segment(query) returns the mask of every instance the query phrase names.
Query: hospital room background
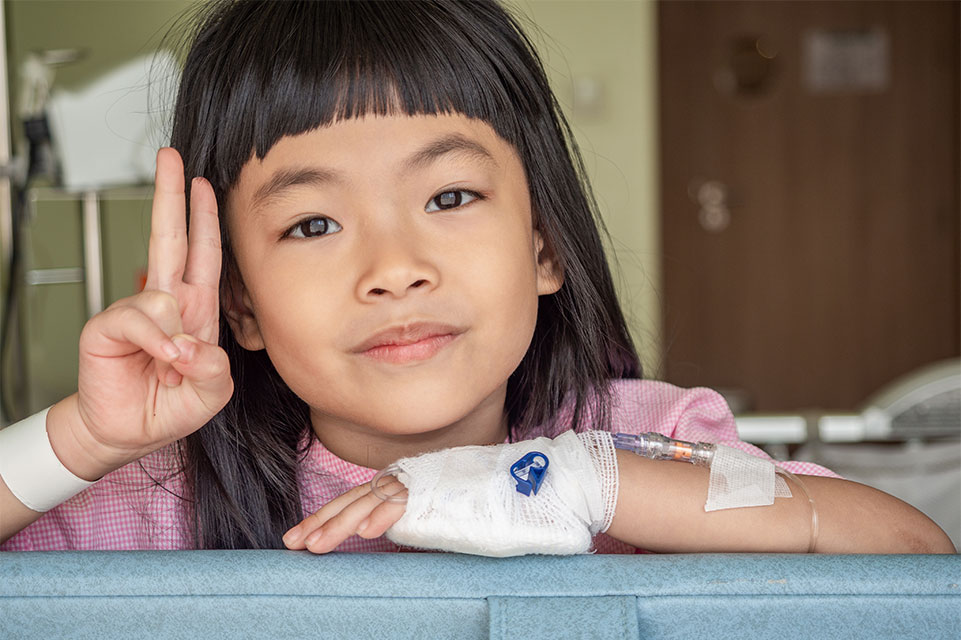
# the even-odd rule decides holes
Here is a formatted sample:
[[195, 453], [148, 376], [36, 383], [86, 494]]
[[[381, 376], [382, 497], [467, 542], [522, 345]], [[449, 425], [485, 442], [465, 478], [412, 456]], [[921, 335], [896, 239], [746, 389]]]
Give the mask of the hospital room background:
[[[532, 33], [580, 147], [610, 236], [612, 266], [647, 376], [686, 386], [708, 386], [723, 392], [735, 413], [742, 437], [781, 458], [808, 459], [900, 497], [926, 512], [961, 546], [961, 260], [959, 254], [961, 207], [961, 13], [958, 2], [653, 2], [645, 0], [519, 0], [511, 3]], [[161, 145], [178, 62], [158, 48], [192, 0], [4, 0], [0, 111], [7, 122], [0, 134], [0, 313], [3, 319], [0, 427], [38, 411], [76, 390], [78, 336], [87, 317], [144, 286], [154, 153]]]

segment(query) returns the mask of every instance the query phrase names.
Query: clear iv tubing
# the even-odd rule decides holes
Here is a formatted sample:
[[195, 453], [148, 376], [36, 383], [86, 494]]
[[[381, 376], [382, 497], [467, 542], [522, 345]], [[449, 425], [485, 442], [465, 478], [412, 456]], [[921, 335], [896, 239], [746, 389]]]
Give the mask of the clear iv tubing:
[[775, 472], [794, 481], [795, 485], [800, 488], [808, 500], [811, 511], [811, 533], [807, 553], [814, 553], [818, 537], [819, 529], [819, 523], [818, 514], [813, 497], [809, 493], [804, 484], [796, 475], [776, 465], [775, 466]]
[[[712, 443], [697, 442], [695, 443], [673, 439], [656, 432], [637, 434], [616, 433], [612, 435], [615, 448], [632, 452], [643, 457], [655, 460], [668, 460], [688, 462], [695, 465], [710, 468], [717, 446]], [[809, 503], [811, 510], [811, 534], [807, 553], [814, 553], [819, 531], [818, 513], [813, 499], [802, 481], [795, 475], [787, 470], [775, 465], [775, 473], [791, 480], [803, 492]]]
[[392, 475], [396, 477], [401, 470], [396, 464], [390, 464], [385, 468], [378, 472], [373, 478], [370, 483], [371, 492], [378, 498], [384, 501], [394, 503], [407, 503], [406, 496], [387, 495], [381, 489], [379, 483], [382, 478], [387, 475]]

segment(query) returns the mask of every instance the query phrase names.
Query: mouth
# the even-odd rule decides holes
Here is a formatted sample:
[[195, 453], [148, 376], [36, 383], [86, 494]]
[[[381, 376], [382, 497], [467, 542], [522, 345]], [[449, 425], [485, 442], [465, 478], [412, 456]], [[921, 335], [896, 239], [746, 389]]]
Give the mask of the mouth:
[[459, 337], [466, 330], [442, 323], [416, 323], [392, 327], [377, 333], [356, 347], [353, 352], [378, 361], [394, 364], [400, 364], [426, 360], [431, 358]]

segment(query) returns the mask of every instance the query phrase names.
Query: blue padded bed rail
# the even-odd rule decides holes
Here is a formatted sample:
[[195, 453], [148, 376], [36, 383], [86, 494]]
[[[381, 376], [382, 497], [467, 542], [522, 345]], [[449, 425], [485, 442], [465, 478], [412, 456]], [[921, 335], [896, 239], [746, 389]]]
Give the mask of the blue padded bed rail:
[[539, 556], [499, 559], [452, 554], [333, 554], [321, 556], [285, 551], [167, 551], [159, 552], [0, 552], [0, 638], [377, 638], [491, 638], [509, 640], [543, 638], [813, 638], [951, 638], [961, 638], [961, 556], [647, 555]]

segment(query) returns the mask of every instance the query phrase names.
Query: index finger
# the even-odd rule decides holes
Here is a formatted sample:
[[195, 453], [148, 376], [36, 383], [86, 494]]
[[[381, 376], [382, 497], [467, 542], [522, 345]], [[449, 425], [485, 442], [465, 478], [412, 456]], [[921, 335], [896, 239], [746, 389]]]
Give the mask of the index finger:
[[[364, 496], [347, 505], [335, 515], [326, 520], [321, 526], [315, 528], [303, 538], [303, 546], [314, 553], [326, 553], [335, 549], [348, 538], [356, 534], [365, 533], [369, 536], [367, 529], [377, 513], [378, 527], [382, 526], [386, 529], [402, 516], [406, 509], [406, 505], [390, 503], [386, 503], [371, 493]], [[382, 488], [389, 495], [407, 489], [398, 481]], [[294, 549], [300, 547], [285, 537], [285, 542], [289, 548]], [[384, 505], [388, 506], [389, 511], [384, 511]]]
[[[329, 528], [331, 521], [335, 524], [340, 515], [341, 524], [332, 528], [340, 530], [338, 538], [338, 532], [331, 532], [330, 538], [335, 541], [334, 546], [350, 535], [355, 530], [358, 523], [379, 505], [384, 504], [382, 500], [371, 493], [369, 483], [365, 483], [333, 499], [317, 511], [309, 515], [285, 534], [283, 540], [288, 549], [305, 549], [306, 539], [319, 529]], [[389, 496], [407, 489], [398, 481], [394, 480], [379, 488]], [[406, 505], [393, 505], [401, 508], [401, 512], [405, 509]], [[347, 524], [345, 529], [344, 520], [354, 525]]]
[[149, 245], [146, 288], [171, 292], [174, 286], [182, 280], [187, 253], [186, 212], [183, 163], [179, 153], [173, 148], [163, 148], [158, 152], [155, 182], [155, 190], [151, 214], [151, 231]]

